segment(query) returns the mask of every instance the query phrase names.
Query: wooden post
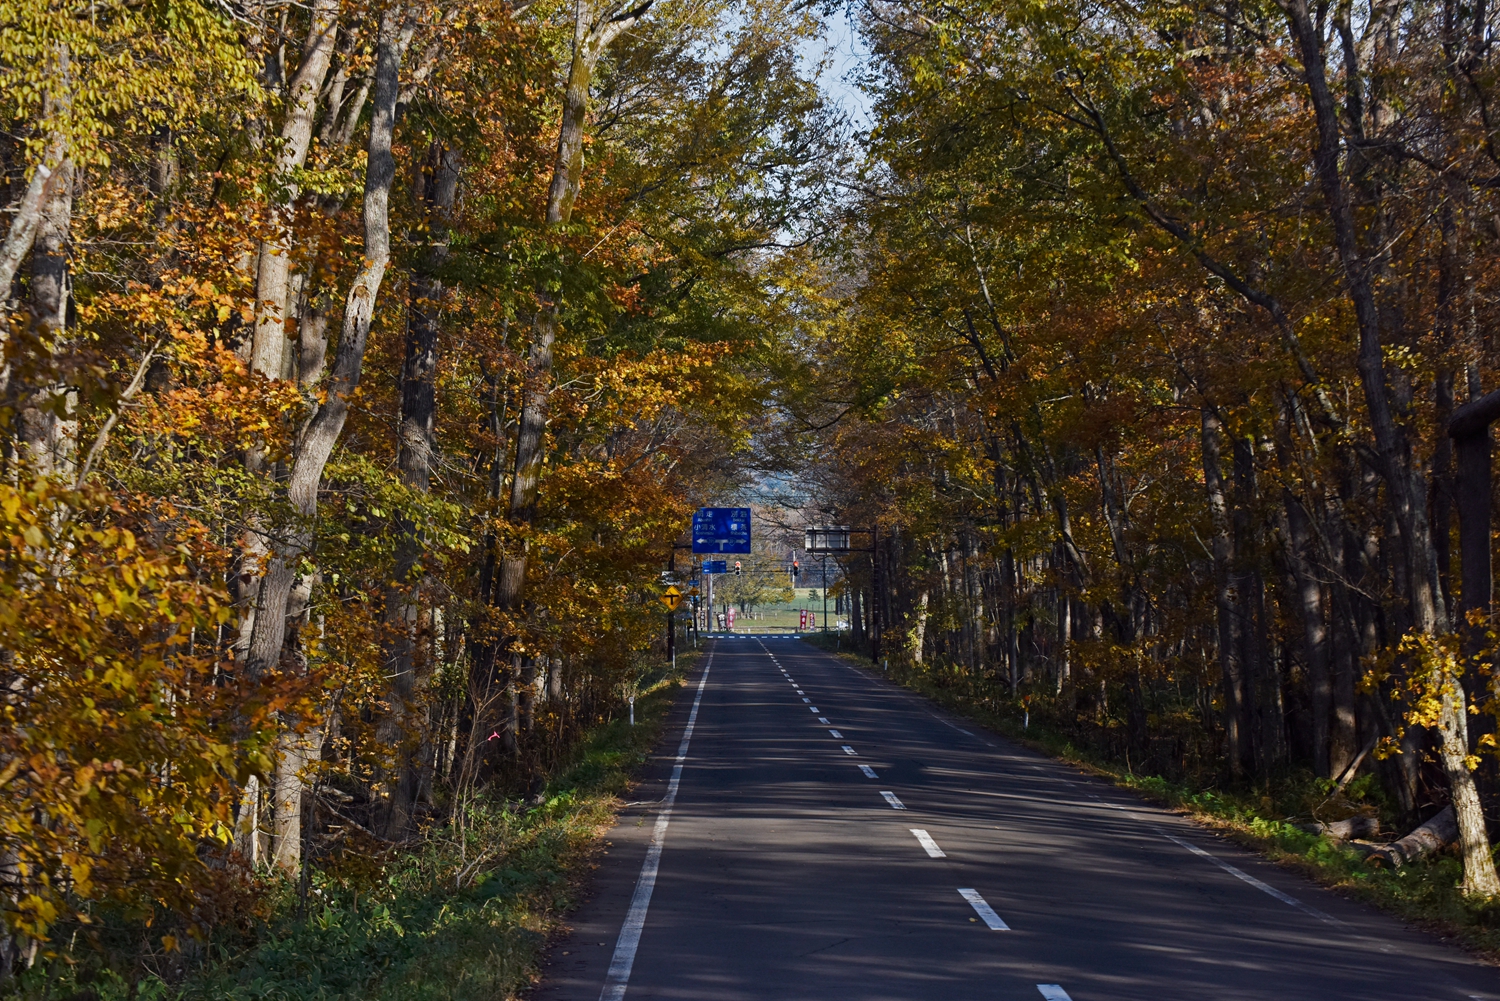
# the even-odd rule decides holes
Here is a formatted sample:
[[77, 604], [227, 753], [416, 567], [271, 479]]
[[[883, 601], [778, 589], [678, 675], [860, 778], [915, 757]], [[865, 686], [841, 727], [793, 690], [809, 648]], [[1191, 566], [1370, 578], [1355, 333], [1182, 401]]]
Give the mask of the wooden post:
[[[1492, 451], [1490, 425], [1500, 414], [1500, 391], [1495, 391], [1457, 408], [1448, 422], [1448, 434], [1455, 442], [1456, 471], [1455, 498], [1459, 518], [1461, 586], [1457, 607], [1458, 626], [1476, 643], [1481, 632], [1467, 628], [1467, 613], [1475, 609], [1488, 614], [1492, 603], [1491, 510]], [[1435, 531], [1445, 531], [1444, 526], [1435, 526]]]

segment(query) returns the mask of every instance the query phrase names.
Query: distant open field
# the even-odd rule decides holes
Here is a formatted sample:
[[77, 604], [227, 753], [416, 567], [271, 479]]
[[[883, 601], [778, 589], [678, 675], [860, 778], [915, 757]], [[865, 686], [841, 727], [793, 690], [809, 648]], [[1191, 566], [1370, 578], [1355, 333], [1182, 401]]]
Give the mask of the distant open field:
[[[824, 628], [824, 606], [821, 589], [798, 587], [796, 602], [756, 606], [751, 614], [742, 613], [736, 608], [735, 633], [781, 633], [798, 631], [802, 612], [812, 612], [814, 617], [807, 627], [811, 630]], [[827, 603], [827, 629], [833, 630], [841, 627], [848, 630], [847, 615], [835, 615], [835, 600], [830, 596]], [[721, 616], [724, 607], [720, 603], [714, 611]]]

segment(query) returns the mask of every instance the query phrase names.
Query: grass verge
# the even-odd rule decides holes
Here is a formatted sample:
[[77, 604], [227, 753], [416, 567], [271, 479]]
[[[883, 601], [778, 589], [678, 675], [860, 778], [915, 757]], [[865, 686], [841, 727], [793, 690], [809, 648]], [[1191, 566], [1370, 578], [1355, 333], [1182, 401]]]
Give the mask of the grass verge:
[[[1461, 860], [1452, 851], [1396, 869], [1372, 867], [1357, 853], [1324, 836], [1310, 834], [1291, 823], [1301, 805], [1321, 797], [1326, 790], [1308, 774], [1288, 775], [1272, 789], [1240, 792], [1215, 788], [1198, 788], [1134, 772], [1123, 762], [1108, 760], [1078, 745], [1067, 735], [1034, 720], [1024, 727], [1021, 709], [994, 711], [967, 701], [960, 693], [931, 684], [921, 673], [888, 679], [990, 730], [1171, 809], [1331, 889], [1380, 908], [1419, 928], [1460, 944], [1490, 962], [1500, 964], [1500, 901], [1484, 902], [1466, 898], [1459, 890], [1462, 874]], [[866, 658], [845, 652], [835, 655], [880, 677]]]
[[660, 673], [644, 686], [636, 700], [637, 726], [620, 719], [596, 729], [578, 745], [570, 765], [556, 773], [536, 802], [476, 800], [459, 821], [433, 830], [410, 848], [375, 858], [346, 857], [313, 875], [307, 906], [298, 914], [296, 895], [284, 886], [272, 916], [247, 939], [212, 945], [194, 968], [165, 979], [150, 975], [133, 983], [108, 968], [87, 978], [64, 967], [34, 971], [19, 984], [24, 1001], [127, 1001], [313, 1001], [496, 1001], [513, 998], [536, 980], [541, 949], [576, 899], [604, 832], [609, 828], [636, 771], [659, 739], [677, 692], [697, 655], [680, 655], [678, 670]]

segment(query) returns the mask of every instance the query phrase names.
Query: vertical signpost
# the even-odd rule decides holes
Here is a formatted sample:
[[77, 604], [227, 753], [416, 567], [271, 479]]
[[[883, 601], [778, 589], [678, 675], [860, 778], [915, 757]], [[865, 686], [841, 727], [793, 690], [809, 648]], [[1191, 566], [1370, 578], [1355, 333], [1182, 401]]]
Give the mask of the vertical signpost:
[[821, 582], [821, 594], [823, 610], [822, 619], [822, 632], [826, 634], [828, 627], [827, 617], [828, 613], [827, 608], [827, 591], [828, 587], [827, 566], [827, 557], [825, 554], [820, 562]]
[[668, 659], [675, 670], [675, 611], [682, 601], [682, 592], [673, 584], [665, 590], [660, 599], [667, 609], [668, 628], [667, 637], [667, 649]]
[[[878, 525], [868, 529], [859, 529], [846, 525], [809, 527], [805, 531], [805, 548], [808, 553], [822, 556], [866, 552], [871, 554], [871, 594], [867, 610], [867, 622], [871, 643], [871, 656], [874, 663], [880, 663], [882, 636], [885, 624], [884, 605], [884, 587]], [[851, 546], [851, 534], [868, 534], [871, 545], [867, 548]], [[826, 593], [825, 589], [825, 625], [826, 629]], [[826, 590], [826, 570], [824, 584]]]

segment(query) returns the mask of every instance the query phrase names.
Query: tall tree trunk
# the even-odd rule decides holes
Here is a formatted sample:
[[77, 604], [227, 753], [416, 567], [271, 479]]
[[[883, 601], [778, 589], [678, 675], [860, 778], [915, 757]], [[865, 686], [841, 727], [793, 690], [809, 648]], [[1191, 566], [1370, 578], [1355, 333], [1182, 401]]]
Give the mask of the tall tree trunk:
[[1056, 689], [1058, 694], [1071, 691], [1072, 685], [1071, 658], [1072, 630], [1072, 603], [1070, 595], [1060, 588], [1057, 599], [1058, 633], [1058, 646]]
[[924, 587], [918, 594], [914, 611], [914, 620], [911, 636], [911, 657], [914, 664], [921, 665], [923, 661], [930, 595], [929, 589]]
[[31, 263], [30, 302], [34, 350], [25, 371], [17, 373], [24, 388], [16, 419], [19, 444], [32, 473], [38, 475], [58, 474], [71, 482], [76, 465], [77, 425], [77, 393], [67, 385], [67, 357], [71, 352], [67, 330], [67, 316], [72, 293], [69, 263], [75, 167], [69, 159], [58, 165], [56, 178], [43, 205], [34, 240]]
[[[437, 142], [430, 144], [414, 195], [423, 211], [432, 242], [413, 268], [409, 284], [410, 297], [401, 381], [401, 416], [398, 431], [397, 467], [403, 483], [416, 494], [429, 494], [436, 443], [436, 386], [443, 287], [438, 274], [447, 257], [447, 233], [459, 178], [458, 155]], [[397, 774], [377, 833], [393, 838], [408, 827], [417, 796], [424, 783], [429, 741], [419, 697], [432, 664], [420, 655], [424, 600], [419, 565], [426, 546], [420, 526], [403, 515], [398, 520], [393, 582], [385, 597], [388, 632], [387, 673], [391, 683], [391, 706], [380, 735], [384, 743], [399, 745]]]
[[851, 578], [848, 595], [851, 636], [856, 648], [863, 647], [866, 637], [866, 631], [861, 610], [860, 589]]
[[[1315, 163], [1359, 332], [1357, 365], [1388, 495], [1401, 532], [1408, 573], [1408, 600], [1417, 630], [1436, 637], [1449, 632], [1449, 618], [1442, 597], [1421, 469], [1410, 457], [1410, 444], [1394, 416], [1385, 374], [1380, 317], [1367, 264], [1360, 247], [1354, 216], [1340, 165], [1343, 144], [1339, 112], [1328, 82], [1321, 35], [1304, 0], [1288, 0], [1284, 7], [1297, 42], [1317, 124]], [[1467, 699], [1459, 676], [1439, 670], [1440, 706], [1439, 721], [1440, 755], [1449, 783], [1464, 855], [1464, 892], [1486, 896], [1500, 895], [1500, 879], [1490, 854], [1490, 842], [1473, 776], [1468, 766]]]
[[[49, 140], [42, 158], [35, 166], [31, 178], [9, 223], [4, 241], [0, 243], [0, 298], [9, 299], [16, 274], [25, 258], [32, 248], [38, 228], [41, 224], [44, 208], [60, 181], [58, 173], [62, 164], [71, 164], [67, 141], [60, 135], [53, 135]], [[5, 348], [8, 331], [0, 325], [0, 351]]]
[[1261, 776], [1266, 774], [1275, 752], [1276, 702], [1271, 684], [1264, 597], [1264, 580], [1260, 567], [1260, 521], [1257, 515], [1258, 484], [1251, 437], [1237, 434], [1232, 440], [1232, 462], [1234, 477], [1232, 523], [1237, 557], [1235, 577], [1240, 661], [1244, 676], [1245, 706], [1244, 718], [1248, 725], [1249, 761]]
[[[67, 314], [71, 296], [70, 248], [75, 170], [72, 159], [63, 156], [50, 175], [45, 163], [39, 166], [37, 177], [45, 179], [39, 187], [35, 177], [12, 228], [29, 225], [24, 218], [33, 189], [41, 196], [30, 224], [31, 270], [29, 348], [18, 372], [18, 385], [10, 387], [11, 372], [0, 378], [0, 383], [13, 392], [14, 408], [19, 449], [33, 476], [59, 474], [71, 480], [76, 448], [76, 395], [65, 383], [66, 356], [72, 353], [67, 342]], [[50, 69], [54, 80], [43, 101], [43, 117], [49, 121], [66, 117], [72, 104], [73, 74], [70, 49], [64, 44], [57, 47]], [[0, 288], [0, 298], [10, 298], [10, 278]], [[0, 355], [6, 345], [0, 339]]]
[[[290, 286], [293, 218], [300, 191], [293, 178], [305, 163], [312, 138], [320, 91], [332, 56], [337, 28], [338, 0], [315, 0], [301, 62], [287, 88], [287, 110], [270, 182], [272, 202], [267, 223], [274, 235], [259, 245], [256, 261], [255, 322], [249, 338], [238, 350], [253, 372], [269, 380], [281, 380], [291, 375], [287, 320]], [[246, 656], [257, 619], [265, 606], [261, 593], [271, 542], [262, 512], [250, 517], [230, 585], [239, 609], [240, 624], [236, 650]], [[262, 448], [252, 447], [244, 454], [245, 465], [252, 474], [264, 472], [265, 458]]]
[[1311, 747], [1315, 774], [1323, 778], [1330, 777], [1330, 722], [1333, 688], [1327, 653], [1327, 631], [1323, 609], [1323, 595], [1316, 570], [1310, 518], [1305, 507], [1288, 489], [1283, 492], [1290, 538], [1289, 553], [1304, 636], [1304, 650], [1308, 673], [1312, 720], [1310, 729]]
[[[415, 10], [404, 12], [398, 4], [382, 14], [376, 57], [375, 92], [368, 145], [363, 205], [364, 236], [363, 265], [355, 277], [346, 302], [340, 340], [327, 385], [326, 400], [310, 420], [293, 463], [286, 494], [297, 520], [278, 540], [271, 553], [260, 593], [260, 608], [250, 638], [246, 669], [252, 676], [262, 674], [280, 661], [287, 633], [289, 600], [297, 580], [299, 564], [311, 550], [322, 474], [347, 418], [350, 398], [358, 386], [374, 310], [390, 255], [389, 197], [396, 170], [391, 150], [396, 117], [400, 67], [416, 26]], [[301, 855], [289, 846], [279, 861], [290, 868], [297, 864]], [[298, 764], [297, 755], [284, 755], [278, 767], [283, 771]]]
[[311, 144], [321, 90], [331, 62], [337, 34], [338, 0], [314, 0], [301, 62], [287, 88], [286, 110], [272, 179], [273, 203], [268, 224], [274, 234], [260, 245], [257, 264], [255, 325], [247, 357], [252, 371], [271, 379], [282, 379], [288, 376], [289, 346], [287, 330], [293, 218], [300, 191], [293, 178], [306, 161]]
[[[1478, 611], [1488, 616], [1492, 600], [1491, 505], [1492, 493], [1492, 445], [1490, 425], [1500, 414], [1500, 391], [1475, 398], [1455, 410], [1448, 423], [1447, 433], [1454, 441], [1457, 465], [1455, 497], [1459, 518], [1461, 580], [1457, 607], [1461, 626], [1465, 624], [1469, 612]], [[1476, 378], [1471, 389], [1477, 392], [1479, 387]]]
[[1248, 756], [1248, 729], [1245, 714], [1245, 688], [1237, 635], [1239, 626], [1233, 582], [1234, 547], [1225, 485], [1222, 470], [1221, 447], [1222, 424], [1214, 410], [1206, 404], [1202, 410], [1202, 452], [1209, 510], [1214, 530], [1211, 546], [1214, 573], [1218, 652], [1223, 693], [1223, 708], [1227, 758], [1232, 778], [1242, 777]]
[[[573, 53], [564, 95], [560, 131], [544, 219], [549, 228], [568, 224], [579, 191], [583, 161], [583, 142], [589, 104], [589, 92], [598, 61], [618, 35], [629, 28], [648, 10], [651, 0], [625, 11], [596, 7], [584, 0], [575, 4]], [[510, 520], [525, 526], [532, 522], [542, 466], [544, 440], [552, 382], [553, 351], [561, 304], [551, 288], [539, 288], [539, 302], [526, 366], [518, 424], [509, 510]], [[525, 547], [507, 554], [501, 564], [498, 605], [510, 609], [517, 608], [524, 584], [527, 556]]]
[[[567, 225], [580, 187], [583, 158], [583, 141], [589, 103], [589, 93], [597, 63], [617, 36], [631, 27], [650, 8], [651, 0], [629, 10], [595, 6], [586, 0], [575, 2], [573, 51], [565, 90], [558, 143], [544, 216], [544, 224], [550, 228]], [[533, 522], [542, 466], [549, 400], [552, 389], [553, 357], [561, 304], [554, 289], [546, 282], [538, 291], [538, 305], [524, 373], [516, 435], [508, 517], [516, 526], [528, 526]], [[529, 553], [524, 539], [517, 548], [506, 550], [499, 562], [494, 604], [513, 613], [520, 609]]]

